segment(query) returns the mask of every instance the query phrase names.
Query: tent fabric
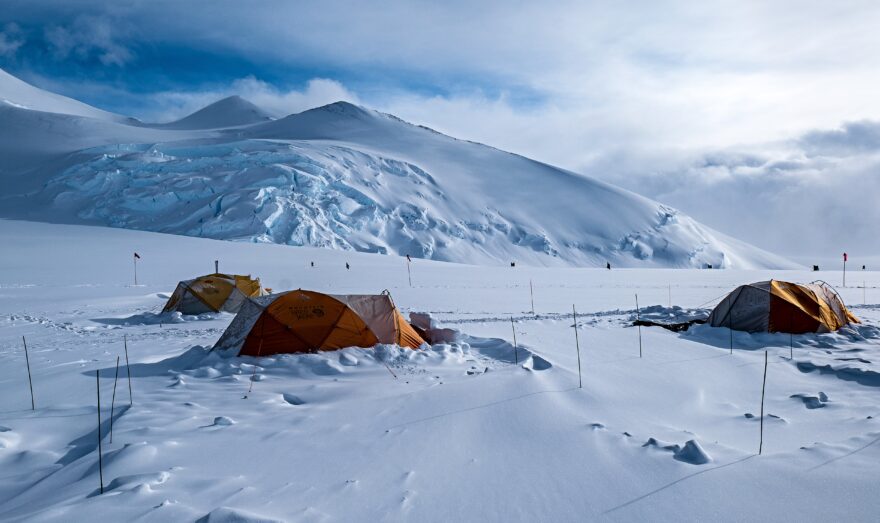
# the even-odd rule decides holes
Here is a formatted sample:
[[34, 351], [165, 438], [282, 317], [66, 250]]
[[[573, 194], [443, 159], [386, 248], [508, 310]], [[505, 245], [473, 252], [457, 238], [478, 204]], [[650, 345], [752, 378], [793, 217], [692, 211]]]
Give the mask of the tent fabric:
[[399, 312], [389, 295], [331, 295], [305, 290], [296, 290], [247, 300], [222, 336], [215, 345], [215, 349], [234, 350], [240, 355], [256, 356], [283, 353], [300, 353], [321, 350], [335, 350], [351, 346], [371, 347], [379, 343], [396, 344], [400, 346], [416, 349], [425, 342]]
[[237, 312], [247, 298], [259, 296], [262, 292], [259, 279], [253, 279], [249, 276], [214, 273], [179, 282], [174, 292], [164, 307], [163, 312], [178, 311], [185, 314], [199, 314], [209, 312]]
[[839, 295], [828, 285], [823, 282], [816, 282], [809, 284], [800, 284], [775, 280], [770, 280], [740, 286], [719, 302], [708, 318], [708, 324], [717, 327], [726, 327], [736, 330], [751, 332], [776, 332], [793, 333], [826, 332], [835, 331], [849, 323], [860, 322], [845, 306]]

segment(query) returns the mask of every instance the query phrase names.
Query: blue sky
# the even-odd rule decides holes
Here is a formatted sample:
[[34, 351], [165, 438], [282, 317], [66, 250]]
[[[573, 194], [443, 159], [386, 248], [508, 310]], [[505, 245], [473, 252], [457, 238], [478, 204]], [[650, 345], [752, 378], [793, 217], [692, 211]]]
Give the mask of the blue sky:
[[[225, 96], [238, 93], [279, 116], [342, 99], [376, 108], [461, 138], [476, 140], [608, 180], [680, 207], [706, 223], [769, 248], [793, 235], [784, 228], [767, 232], [762, 224], [784, 217], [784, 198], [825, 196], [814, 205], [835, 220], [831, 226], [816, 225], [830, 244], [842, 227], [869, 229], [880, 219], [872, 210], [847, 202], [844, 192], [827, 201], [837, 186], [873, 186], [880, 146], [871, 133], [880, 117], [880, 30], [880, 8], [874, 0], [685, 1], [669, 0], [524, 2], [520, 1], [265, 1], [4, 0], [0, 15], [0, 67], [39, 86], [109, 110], [156, 122], [178, 118]], [[713, 210], [747, 205], [757, 185], [784, 197], [765, 197], [764, 207], [737, 221], [721, 217]], [[836, 141], [833, 150], [849, 152], [828, 156], [809, 144], [818, 137]], [[758, 166], [743, 164], [744, 157], [763, 159]]]

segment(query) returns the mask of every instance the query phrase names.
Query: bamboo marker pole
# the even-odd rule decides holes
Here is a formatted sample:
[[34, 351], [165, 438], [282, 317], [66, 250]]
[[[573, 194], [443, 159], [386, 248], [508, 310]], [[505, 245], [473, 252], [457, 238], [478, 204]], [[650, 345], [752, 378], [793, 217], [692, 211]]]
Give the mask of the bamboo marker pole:
[[[244, 395], [243, 399], [247, 399], [252, 390], [256, 375], [257, 364], [255, 359], [252, 376], [251, 377], [248, 392]], [[261, 323], [260, 338], [256, 358], [260, 357], [263, 342], [264, 334], [265, 320]], [[393, 371], [391, 375], [394, 375]], [[389, 367], [389, 372], [391, 372]]]
[[530, 278], [530, 287], [531, 307], [531, 315], [535, 315], [534, 299], [533, 286], [532, 280]]
[[118, 374], [120, 358], [117, 355], [114, 383], [111, 404], [110, 430], [109, 433], [109, 443], [112, 444], [113, 436], [113, 419], [115, 407], [115, 401], [116, 391], [118, 379]]
[[638, 302], [638, 296], [636, 292], [635, 296], [636, 304], [637, 317], [637, 321], [639, 344], [639, 353], [641, 359], [642, 357], [642, 340], [641, 333], [640, 314], [640, 310]]
[[409, 259], [407, 261], [407, 265], [408, 277], [409, 287], [412, 287], [411, 272], [411, 266], [410, 268], [411, 263]]
[[131, 377], [128, 352], [127, 349], [127, 335], [124, 335], [124, 347], [126, 363], [126, 367], [128, 380], [128, 384], [130, 399], [130, 406], [134, 405], [133, 404], [132, 391], [131, 381]]
[[734, 354], [733, 353], [733, 311], [731, 307], [730, 298], [729, 294], [727, 298], [728, 306], [728, 315], [729, 337], [730, 355]]
[[581, 358], [580, 355], [578, 334], [577, 325], [577, 318], [575, 306], [573, 303], [573, 314], [575, 335], [577, 355], [578, 359], [579, 386], [579, 388], [582, 388]]
[[765, 349], [765, 361], [763, 379], [762, 387], [761, 408], [760, 430], [759, 451], [759, 456], [762, 452], [763, 440], [764, 407], [764, 403], [766, 383], [767, 370], [768, 362], [768, 354]]
[[514, 323], [513, 317], [511, 316], [510, 318], [513, 335], [514, 349], [515, 360], [515, 364], [518, 365], [518, 349], [516, 337], [516, 333]]
[[790, 343], [790, 360], [793, 360], [793, 323], [792, 316], [793, 318], [793, 313], [790, 309], [789, 319]]
[[104, 494], [103, 481], [103, 470], [102, 447], [101, 422], [100, 386], [99, 370], [96, 370], [97, 403], [98, 423], [97, 433], [98, 441], [99, 474], [100, 482], [100, 493]]
[[672, 308], [671, 289], [671, 284], [669, 284], [668, 287], [668, 304], [669, 308]]
[[36, 410], [35, 409], [35, 403], [33, 390], [32, 383], [32, 378], [31, 371], [29, 363], [29, 358], [28, 351], [26, 343], [25, 336], [22, 336], [23, 346], [24, 344], [24, 349], [26, 357], [26, 364], [28, 375], [29, 384], [31, 399], [32, 407], [32, 411]]

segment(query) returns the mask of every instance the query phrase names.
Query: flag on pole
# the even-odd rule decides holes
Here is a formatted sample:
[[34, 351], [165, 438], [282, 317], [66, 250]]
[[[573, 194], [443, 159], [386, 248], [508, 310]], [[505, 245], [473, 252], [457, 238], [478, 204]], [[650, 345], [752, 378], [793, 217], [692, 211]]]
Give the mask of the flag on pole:
[[141, 258], [138, 253], [135, 252], [134, 254], [134, 258], [136, 259], [140, 259]]
[[843, 253], [843, 260], [844, 262], [848, 261], [848, 257], [847, 253]]

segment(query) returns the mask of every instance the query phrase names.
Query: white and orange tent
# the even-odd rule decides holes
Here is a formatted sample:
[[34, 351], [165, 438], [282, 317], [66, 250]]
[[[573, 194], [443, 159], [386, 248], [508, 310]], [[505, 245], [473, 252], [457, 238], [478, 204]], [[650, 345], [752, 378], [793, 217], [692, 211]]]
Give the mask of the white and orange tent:
[[753, 332], [777, 332], [788, 333], [833, 332], [850, 323], [859, 323], [858, 319], [847, 309], [839, 295], [832, 287], [823, 282], [815, 282], [808, 284], [800, 284], [776, 280], [770, 280], [740, 286], [719, 302], [706, 322], [715, 327], [727, 327], [735, 330]]
[[215, 273], [180, 282], [164, 307], [162, 312], [169, 312], [178, 311], [184, 314], [192, 315], [210, 312], [237, 312], [241, 306], [248, 298], [260, 296], [262, 291], [259, 279], [254, 279], [248, 276]]
[[295, 290], [246, 300], [237, 315], [215, 345], [215, 349], [233, 351], [238, 355], [261, 356], [283, 353], [299, 353], [339, 349], [352, 346], [371, 347], [377, 344], [393, 344], [414, 349], [426, 342], [402, 316], [387, 293], [376, 295], [332, 295], [304, 290]]

